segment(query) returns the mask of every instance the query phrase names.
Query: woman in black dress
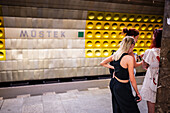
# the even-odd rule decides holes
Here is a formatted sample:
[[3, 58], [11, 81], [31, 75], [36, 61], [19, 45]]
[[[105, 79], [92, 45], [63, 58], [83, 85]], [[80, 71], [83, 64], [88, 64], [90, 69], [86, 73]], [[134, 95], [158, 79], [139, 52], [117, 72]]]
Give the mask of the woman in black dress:
[[[120, 48], [111, 56], [103, 60], [100, 64], [101, 65], [115, 70], [113, 77], [110, 82], [110, 88], [112, 95], [112, 99], [113, 113], [140, 113], [139, 109], [138, 108], [137, 103], [135, 100], [135, 98], [132, 93], [130, 83], [131, 82], [132, 85], [136, 93], [136, 95], [140, 98], [136, 101], [141, 101], [141, 97], [137, 88], [137, 86], [134, 74], [134, 61], [132, 56], [128, 55], [128, 53], [132, 52], [135, 44], [134, 38], [130, 36], [126, 36], [122, 41], [120, 44]], [[108, 63], [110, 62], [113, 61], [113, 66], [112, 66]], [[130, 79], [130, 81], [128, 80]]]

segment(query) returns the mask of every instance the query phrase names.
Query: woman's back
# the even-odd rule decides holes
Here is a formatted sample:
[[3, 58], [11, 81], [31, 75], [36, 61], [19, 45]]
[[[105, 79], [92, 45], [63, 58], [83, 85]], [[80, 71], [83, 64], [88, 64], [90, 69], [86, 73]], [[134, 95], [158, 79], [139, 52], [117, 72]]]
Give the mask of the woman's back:
[[129, 80], [129, 75], [127, 63], [128, 61], [127, 60], [129, 55], [127, 54], [129, 53], [123, 53], [121, 57], [120, 56], [119, 60], [115, 61], [114, 59], [113, 64], [113, 65], [115, 68], [115, 76], [120, 79], [123, 80]]

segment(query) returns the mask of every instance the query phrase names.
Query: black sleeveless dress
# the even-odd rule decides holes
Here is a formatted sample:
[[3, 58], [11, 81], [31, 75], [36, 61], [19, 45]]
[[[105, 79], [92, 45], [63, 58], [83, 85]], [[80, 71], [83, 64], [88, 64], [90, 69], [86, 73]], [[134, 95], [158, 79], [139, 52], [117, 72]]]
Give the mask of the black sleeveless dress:
[[[133, 96], [130, 84], [130, 82], [126, 83], [122, 83], [117, 80], [116, 78], [112, 78], [110, 82], [110, 88], [112, 95], [112, 99], [113, 113], [140, 113], [139, 109], [138, 108], [137, 103], [135, 101], [135, 97]], [[113, 61], [113, 65], [115, 69], [115, 76], [120, 79], [123, 80], [129, 80], [129, 76], [128, 69], [123, 68], [120, 64], [120, 62], [123, 56], [128, 55], [127, 53], [123, 53], [119, 60], [115, 61]]]

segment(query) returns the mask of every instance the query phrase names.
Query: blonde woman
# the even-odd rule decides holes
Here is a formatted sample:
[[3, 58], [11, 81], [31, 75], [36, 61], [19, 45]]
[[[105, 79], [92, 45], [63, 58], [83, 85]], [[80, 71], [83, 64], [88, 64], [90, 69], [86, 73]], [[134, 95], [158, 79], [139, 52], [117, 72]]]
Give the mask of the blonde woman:
[[[135, 42], [134, 38], [130, 36], [126, 36], [122, 41], [120, 44], [120, 48], [111, 56], [103, 60], [100, 64], [101, 65], [105, 67], [110, 68], [115, 70], [115, 75], [114, 73], [113, 77], [110, 82], [110, 88], [112, 95], [112, 102], [113, 112], [116, 113], [140, 113], [136, 102], [131, 90], [130, 81], [135, 91], [139, 98], [137, 101], [141, 101], [141, 97], [137, 88], [137, 86], [134, 74], [134, 61], [132, 56], [128, 55], [128, 54], [132, 52], [135, 44]], [[110, 62], [113, 61], [113, 66], [112, 66], [108, 63]]]
[[[139, 35], [139, 31], [133, 28], [127, 29], [128, 28], [124, 28], [122, 32], [122, 34], [125, 34], [127, 36], [132, 36], [134, 38], [135, 42], [135, 44], [138, 40]], [[133, 56], [134, 60], [134, 66], [135, 68], [141, 65], [142, 65], [142, 61], [140, 62], [136, 62], [136, 59], [138, 59], [134, 57], [137, 57], [137, 54], [134, 54], [132, 50], [131, 54], [130, 52], [129, 55]], [[133, 70], [136, 71], [136, 70], [137, 69]]]
[[[126, 36], [132, 36], [134, 38], [135, 42], [135, 44], [138, 40], [139, 35], [139, 31], [133, 28], [127, 29], [128, 28], [124, 28], [122, 31], [122, 34]], [[134, 61], [134, 74], [136, 74], [136, 69], [135, 68], [141, 65], [142, 65], [142, 61], [140, 62], [136, 62], [138, 57], [138, 55], [134, 53], [133, 52], [133, 51], [129, 53], [128, 54], [132, 56]], [[113, 69], [109, 69], [110, 71], [111, 77], [112, 77], [114, 70]], [[140, 55], [141, 58], [143, 55]], [[112, 61], [110, 64], [112, 65]]]

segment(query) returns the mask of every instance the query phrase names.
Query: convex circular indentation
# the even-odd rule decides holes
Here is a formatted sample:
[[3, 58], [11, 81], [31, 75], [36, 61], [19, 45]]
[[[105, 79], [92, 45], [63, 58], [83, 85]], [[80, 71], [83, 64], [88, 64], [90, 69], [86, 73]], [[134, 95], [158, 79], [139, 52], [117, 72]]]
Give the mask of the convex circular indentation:
[[133, 53], [136, 53], [137, 55], [137, 50], [135, 49], [133, 49]]
[[139, 45], [143, 47], [144, 45], [144, 41], [140, 41]]
[[142, 16], [140, 14], [136, 19], [136, 21], [140, 22], [142, 20]]
[[143, 33], [141, 33], [140, 36], [140, 38], [145, 38], [145, 34]]
[[101, 51], [100, 50], [96, 50], [95, 53], [96, 56], [100, 56], [101, 55]]
[[118, 26], [116, 23], [113, 23], [112, 25], [112, 29], [116, 30]]
[[109, 29], [110, 28], [110, 24], [109, 23], [105, 23], [104, 25], [104, 29]]
[[87, 56], [92, 56], [93, 54], [92, 50], [88, 50], [87, 52]]
[[146, 44], [149, 48], [151, 46], [151, 42], [149, 41], [147, 41]]
[[108, 32], [104, 32], [103, 35], [104, 38], [109, 38], [109, 33]]
[[145, 16], [143, 20], [144, 22], [148, 22], [149, 18], [148, 16]]
[[103, 44], [104, 47], [108, 47], [109, 45], [108, 41], [104, 41]]
[[87, 45], [88, 47], [92, 47], [93, 43], [92, 45], [92, 41], [87, 41]]
[[113, 19], [116, 21], [119, 20], [120, 16], [119, 18], [119, 14], [115, 14]]
[[135, 24], [134, 28], [138, 30], [139, 30], [139, 24]]
[[124, 27], [125, 29], [125, 24], [123, 23], [120, 24], [120, 28], [122, 31]]
[[129, 21], [134, 21], [135, 17], [136, 16], [132, 15], [129, 17]]
[[88, 33], [87, 31], [87, 36], [88, 38], [92, 38], [93, 36], [91, 31], [89, 31]]
[[3, 35], [3, 31], [1, 29], [0, 31], [0, 37], [4, 36]]
[[159, 29], [159, 25], [155, 25], [154, 29]]
[[104, 56], [108, 56], [109, 54], [108, 50], [104, 50], [103, 53]]
[[148, 27], [148, 30], [152, 30], [153, 29], [153, 25], [150, 24]]
[[144, 50], [142, 49], [139, 50], [139, 55], [144, 54]]
[[132, 24], [128, 24], [127, 27], [129, 29], [133, 27]]
[[152, 37], [151, 33], [147, 33], [147, 37], [146, 35], [147, 38], [152, 38]]
[[96, 41], [95, 44], [96, 47], [100, 47], [101, 45], [100, 41]]
[[96, 29], [101, 29], [102, 28], [102, 24], [99, 22], [97, 23], [96, 24]]
[[156, 19], [155, 16], [152, 16], [150, 20], [150, 22], [155, 22]]
[[89, 29], [92, 29], [93, 27], [93, 23], [91, 22], [90, 21], [87, 25], [88, 30]]
[[141, 27], [141, 30], [146, 30], [146, 25], [144, 23]]
[[95, 14], [94, 13], [90, 13], [88, 16], [89, 19], [91, 20], [95, 18]]
[[163, 18], [162, 17], [158, 17], [157, 20], [157, 22], [162, 22]]
[[101, 38], [101, 33], [100, 32], [96, 32], [95, 34], [95, 38]]
[[0, 57], [1, 59], [4, 58], [4, 53], [2, 52], [0, 52]]
[[0, 48], [3, 48], [4, 46], [4, 42], [0, 40]]
[[100, 12], [97, 16], [98, 21], [99, 20], [102, 20], [103, 18], [103, 14], [101, 13]]
[[111, 35], [112, 38], [116, 38], [116, 32], [112, 32]]
[[114, 41], [112, 41], [111, 44], [112, 47], [116, 47], [116, 42]]
[[107, 14], [106, 16], [106, 20], [111, 20], [112, 17], [111, 14]]
[[0, 27], [2, 24], [2, 20], [0, 18]]
[[122, 21], [126, 21], [127, 19], [127, 15], [123, 15], [121, 19]]

